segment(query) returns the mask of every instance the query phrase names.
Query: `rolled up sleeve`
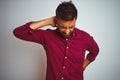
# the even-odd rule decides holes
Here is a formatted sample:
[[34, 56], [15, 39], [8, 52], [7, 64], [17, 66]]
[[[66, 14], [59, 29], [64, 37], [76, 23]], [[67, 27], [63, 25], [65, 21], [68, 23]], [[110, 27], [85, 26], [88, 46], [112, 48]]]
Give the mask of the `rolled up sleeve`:
[[43, 41], [44, 38], [44, 34], [45, 30], [34, 30], [29, 27], [32, 22], [29, 22], [25, 24], [14, 29], [13, 32], [13, 33], [17, 38], [28, 41], [35, 42], [42, 44], [43, 44], [44, 39]]
[[88, 39], [88, 49], [87, 49], [89, 52], [86, 57], [90, 62], [94, 61], [99, 52], [99, 48], [97, 43], [96, 42], [93, 38], [94, 37], [89, 36], [91, 37]]

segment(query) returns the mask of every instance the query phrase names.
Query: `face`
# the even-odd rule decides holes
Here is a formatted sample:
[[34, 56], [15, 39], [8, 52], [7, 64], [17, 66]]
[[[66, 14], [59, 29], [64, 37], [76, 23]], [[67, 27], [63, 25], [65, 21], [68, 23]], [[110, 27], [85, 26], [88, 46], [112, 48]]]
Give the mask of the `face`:
[[72, 19], [74, 20], [69, 21], [61, 20], [62, 19], [57, 19], [56, 22], [57, 28], [62, 35], [63, 37], [67, 38], [71, 36], [74, 30], [75, 25], [76, 21], [76, 18]]

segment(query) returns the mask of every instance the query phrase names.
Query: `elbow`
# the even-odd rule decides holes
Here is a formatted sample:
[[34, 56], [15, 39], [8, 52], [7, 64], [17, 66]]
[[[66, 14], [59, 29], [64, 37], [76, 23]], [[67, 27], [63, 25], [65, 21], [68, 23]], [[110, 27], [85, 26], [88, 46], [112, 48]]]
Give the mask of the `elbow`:
[[21, 39], [22, 39], [23, 35], [23, 32], [18, 28], [20, 27], [16, 28], [13, 30], [13, 35], [18, 38]]
[[16, 27], [13, 31], [13, 35], [16, 37], [20, 37], [17, 35], [19, 35]]

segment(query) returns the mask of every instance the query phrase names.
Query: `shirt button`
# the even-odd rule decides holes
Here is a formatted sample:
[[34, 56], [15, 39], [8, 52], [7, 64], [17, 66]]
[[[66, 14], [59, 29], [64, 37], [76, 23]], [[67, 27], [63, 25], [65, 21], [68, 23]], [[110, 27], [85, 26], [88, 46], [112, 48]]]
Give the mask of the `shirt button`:
[[68, 49], [70, 47], [67, 46], [66, 48]]
[[67, 67], [63, 66], [63, 70], [64, 69]]
[[68, 40], [67, 38], [66, 41]]
[[32, 33], [31, 29], [29, 32]]
[[75, 34], [76, 33], [73, 33], [73, 37]]
[[65, 60], [66, 59], [69, 57], [65, 56]]
[[61, 77], [62, 80], [65, 78], [63, 77]]

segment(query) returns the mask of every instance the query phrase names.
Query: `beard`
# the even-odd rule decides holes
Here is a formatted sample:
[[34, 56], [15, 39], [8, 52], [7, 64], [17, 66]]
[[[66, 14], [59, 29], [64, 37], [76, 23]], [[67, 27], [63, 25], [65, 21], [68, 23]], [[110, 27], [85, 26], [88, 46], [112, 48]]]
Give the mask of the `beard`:
[[57, 30], [58, 34], [64, 38], [69, 38], [73, 35], [74, 29], [72, 32], [71, 30], [69, 34], [65, 34], [67, 33], [60, 31], [58, 28]]
[[73, 32], [74, 31], [70, 32], [71, 33], [67, 34], [63, 32], [61, 32], [61, 35], [65, 38], [70, 38], [72, 36]]

